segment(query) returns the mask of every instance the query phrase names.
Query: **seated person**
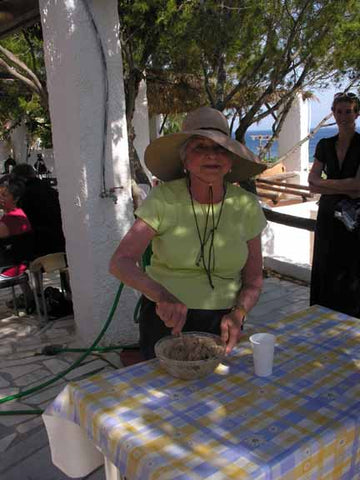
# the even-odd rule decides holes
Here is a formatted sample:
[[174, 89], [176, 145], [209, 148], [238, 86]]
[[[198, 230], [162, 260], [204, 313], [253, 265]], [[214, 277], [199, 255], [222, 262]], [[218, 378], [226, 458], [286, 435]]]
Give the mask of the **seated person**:
[[33, 167], [28, 164], [19, 164], [13, 169], [11, 174], [12, 178], [22, 180], [25, 184], [25, 190], [20, 199], [18, 204], [25, 213], [29, 220], [34, 232], [35, 242], [35, 256], [41, 256], [53, 253], [61, 252], [65, 252], [65, 240], [63, 232], [60, 205], [57, 190], [51, 187], [47, 182], [36, 177], [36, 173]]
[[16, 165], [16, 161], [10, 155], [4, 163], [4, 174], [9, 174], [14, 166]]
[[45, 162], [41, 153], [39, 154], [37, 154], [37, 159], [34, 165], [34, 168], [37, 174], [37, 175], [42, 176], [40, 175], [45, 175], [49, 172], [45, 164]]
[[[4, 212], [0, 219], [0, 238], [4, 238], [25, 233], [31, 231], [31, 225], [26, 215], [22, 209], [17, 207], [17, 202], [24, 190], [24, 183], [19, 180], [17, 181], [6, 175], [0, 181], [0, 207]], [[21, 275], [27, 268], [25, 264], [20, 264], [13, 266], [5, 265], [0, 268], [0, 282]], [[33, 295], [30, 287], [28, 283], [22, 283], [21, 286], [23, 293], [27, 300], [29, 310], [33, 303]]]
[[[11, 180], [9, 176], [5, 176], [0, 181], [0, 208], [2, 208], [4, 213], [0, 219], [0, 238], [5, 238], [10, 236], [22, 234], [31, 230], [31, 225], [26, 215], [22, 209], [17, 207], [16, 203], [24, 190], [24, 184], [20, 181], [16, 182]], [[26, 269], [26, 265], [18, 265], [18, 266], [3, 270], [0, 275], [0, 278], [7, 278], [16, 276], [22, 274]]]

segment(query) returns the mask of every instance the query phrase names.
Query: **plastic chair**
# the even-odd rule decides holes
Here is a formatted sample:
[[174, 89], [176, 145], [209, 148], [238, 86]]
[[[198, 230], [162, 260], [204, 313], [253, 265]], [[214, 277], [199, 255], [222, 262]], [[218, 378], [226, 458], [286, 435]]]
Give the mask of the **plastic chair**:
[[[23, 264], [28, 265], [33, 258], [33, 253], [34, 239], [33, 232], [25, 232], [27, 233], [7, 237], [0, 239], [0, 268], [9, 268]], [[17, 316], [19, 316], [19, 310], [16, 296], [15, 287], [26, 283], [30, 288], [28, 275], [25, 272], [15, 277], [10, 277], [1, 281], [0, 284], [0, 289], [11, 288], [14, 308]], [[27, 300], [26, 295], [24, 295], [26, 313], [30, 309]]]
[[61, 289], [63, 293], [69, 293], [70, 289], [68, 275], [68, 269], [66, 261], [66, 257], [64, 252], [59, 252], [50, 254], [36, 258], [30, 263], [29, 268], [35, 294], [35, 303], [38, 316], [46, 321], [48, 320], [48, 313], [44, 291], [43, 280], [43, 274], [58, 271], [60, 275], [60, 279]]

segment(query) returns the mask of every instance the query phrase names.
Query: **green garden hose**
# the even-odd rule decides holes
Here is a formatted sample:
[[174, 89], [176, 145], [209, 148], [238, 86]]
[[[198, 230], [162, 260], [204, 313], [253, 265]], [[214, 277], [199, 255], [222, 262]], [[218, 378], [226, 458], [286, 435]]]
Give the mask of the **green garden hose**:
[[[101, 331], [90, 347], [83, 349], [63, 349], [59, 348], [58, 352], [63, 351], [84, 351], [83, 355], [80, 355], [78, 359], [74, 363], [51, 379], [39, 385], [19, 393], [5, 397], [0, 399], [0, 404], [4, 403], [27, 396], [40, 390], [54, 383], [65, 376], [68, 373], [79, 365], [91, 352], [95, 350], [97, 345], [102, 338], [109, 326], [112, 320], [120, 299], [124, 284], [120, 282], [114, 301], [107, 319]], [[38, 409], [32, 410], [14, 410], [0, 411], [0, 415], [37, 414], [35, 415], [42, 414], [44, 410]], [[101, 351], [110, 351], [111, 347], [97, 347]], [[113, 349], [118, 349], [121, 347], [117, 346]], [[128, 349], [131, 346], [127, 346]]]

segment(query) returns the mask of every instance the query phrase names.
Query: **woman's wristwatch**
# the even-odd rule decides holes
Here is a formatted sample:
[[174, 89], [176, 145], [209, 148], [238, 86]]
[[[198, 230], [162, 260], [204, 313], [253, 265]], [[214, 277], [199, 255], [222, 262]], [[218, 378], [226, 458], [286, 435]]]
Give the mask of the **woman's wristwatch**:
[[248, 312], [247, 311], [242, 305], [234, 305], [231, 310], [232, 312], [235, 311], [240, 311], [243, 316], [242, 320], [241, 329], [242, 331], [244, 326], [244, 325], [246, 321], [246, 317]]

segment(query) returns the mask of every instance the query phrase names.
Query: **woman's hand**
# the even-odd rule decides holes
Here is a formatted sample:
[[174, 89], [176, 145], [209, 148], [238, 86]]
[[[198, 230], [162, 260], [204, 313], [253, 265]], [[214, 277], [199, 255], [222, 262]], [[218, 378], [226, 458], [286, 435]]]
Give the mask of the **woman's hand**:
[[235, 309], [222, 317], [221, 324], [221, 335], [222, 339], [226, 344], [226, 354], [230, 353], [233, 348], [238, 342], [243, 334], [242, 333], [241, 328], [244, 322], [245, 316], [242, 310], [237, 310]]
[[248, 248], [248, 258], [244, 267], [241, 273], [242, 277], [242, 287], [237, 297], [236, 302], [237, 308], [223, 316], [221, 323], [221, 334], [223, 341], [227, 343], [226, 353], [229, 353], [242, 336], [241, 329], [244, 322], [246, 313], [252, 309], [258, 300], [261, 290], [263, 280], [262, 269], [261, 236], [259, 235], [247, 242]]
[[167, 327], [172, 329], [172, 334], [177, 336], [181, 332], [184, 325], [186, 321], [187, 315], [187, 306], [181, 303], [178, 299], [168, 292], [167, 292], [162, 296], [161, 300], [156, 303], [156, 312], [157, 314]]

